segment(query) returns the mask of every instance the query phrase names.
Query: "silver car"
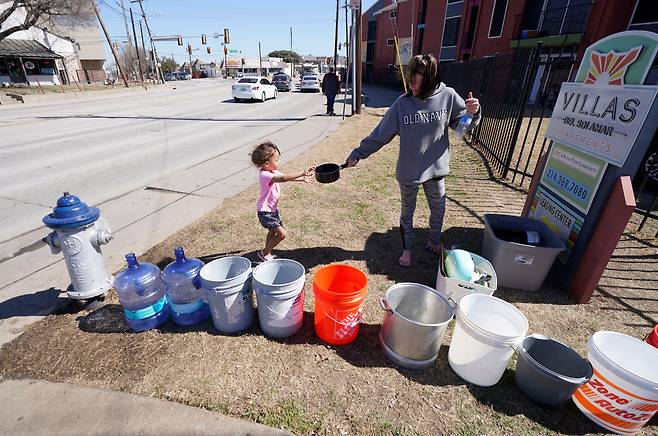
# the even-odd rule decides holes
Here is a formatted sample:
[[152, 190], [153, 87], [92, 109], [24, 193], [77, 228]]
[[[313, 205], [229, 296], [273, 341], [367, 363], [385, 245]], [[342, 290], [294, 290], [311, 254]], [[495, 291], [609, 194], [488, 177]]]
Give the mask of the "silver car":
[[316, 92], [320, 92], [321, 88], [321, 84], [319, 79], [317, 75], [305, 75], [301, 77], [300, 88], [301, 92], [309, 91]]

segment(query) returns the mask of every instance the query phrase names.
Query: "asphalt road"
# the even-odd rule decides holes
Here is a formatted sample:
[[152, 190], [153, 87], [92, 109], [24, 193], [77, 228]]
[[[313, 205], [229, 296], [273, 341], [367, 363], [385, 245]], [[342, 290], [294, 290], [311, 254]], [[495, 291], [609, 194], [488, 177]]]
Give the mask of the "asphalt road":
[[174, 82], [154, 89], [123, 92], [93, 100], [1, 106], [0, 114], [0, 345], [21, 334], [28, 325], [53, 311], [65, 302], [70, 281], [62, 254], [53, 254], [41, 239], [51, 231], [42, 225], [42, 217], [51, 212], [63, 190], [77, 195], [88, 204], [99, 207], [101, 214], [111, 225], [114, 239], [101, 250], [110, 274], [124, 267], [124, 253], [142, 253], [219, 205], [227, 198], [255, 183], [257, 172], [247, 157], [255, 141], [266, 138], [275, 141], [280, 147], [284, 164], [339, 127], [341, 118], [325, 116], [324, 95], [280, 92], [277, 99], [261, 103], [234, 103], [231, 97], [231, 82], [220, 79], [202, 79], [183, 82]]
[[318, 94], [279, 93], [277, 99], [261, 103], [233, 103], [229, 81], [208, 79], [168, 83], [165, 88], [106, 100], [44, 105], [13, 105], [0, 108], [0, 237], [0, 243], [41, 226], [41, 218], [50, 211], [63, 191], [74, 193], [90, 204], [98, 204], [149, 184], [166, 176], [237, 148], [299, 122], [312, 115], [324, 112], [324, 97]]

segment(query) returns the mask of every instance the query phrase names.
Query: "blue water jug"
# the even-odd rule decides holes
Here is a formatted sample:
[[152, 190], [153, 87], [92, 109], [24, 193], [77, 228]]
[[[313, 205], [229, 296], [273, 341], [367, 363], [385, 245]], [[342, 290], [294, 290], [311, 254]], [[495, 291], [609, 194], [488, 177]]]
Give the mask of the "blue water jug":
[[114, 282], [114, 286], [123, 309], [127, 324], [133, 331], [145, 331], [156, 327], [164, 323], [170, 315], [170, 310], [165, 293], [165, 285], [162, 280], [160, 270], [156, 265], [146, 262], [139, 264], [134, 253], [129, 253], [125, 256], [128, 267], [118, 274]]
[[202, 261], [196, 258], [187, 258], [182, 247], [176, 247], [174, 250], [176, 260], [165, 267], [162, 277], [166, 286], [166, 293], [170, 306], [172, 318], [175, 323], [180, 325], [187, 326], [199, 323], [207, 320], [210, 316], [210, 310], [203, 298], [202, 290], [199, 276], [199, 272], [204, 265]]

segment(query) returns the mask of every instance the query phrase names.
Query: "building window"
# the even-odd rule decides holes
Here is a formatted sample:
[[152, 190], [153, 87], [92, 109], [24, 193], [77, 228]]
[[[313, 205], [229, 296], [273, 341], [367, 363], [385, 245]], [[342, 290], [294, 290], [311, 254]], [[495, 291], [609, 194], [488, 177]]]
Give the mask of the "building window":
[[453, 17], [445, 20], [444, 32], [443, 37], [442, 46], [445, 47], [456, 46], [458, 37], [460, 22], [461, 17]]
[[392, 20], [393, 19], [397, 17], [397, 10], [393, 10], [389, 12], [389, 16]]
[[368, 41], [372, 41], [376, 39], [376, 28], [377, 22], [375, 21], [372, 21], [368, 22]]
[[503, 26], [505, 18], [508, 0], [495, 0], [490, 26], [489, 33], [489, 38], [500, 37], [502, 34]]
[[394, 46], [394, 38], [390, 38], [388, 39], [387, 40], [387, 46]]
[[637, 6], [635, 12], [631, 21], [631, 24], [639, 24], [658, 23], [658, 8], [656, 8], [655, 0], [638, 0]]

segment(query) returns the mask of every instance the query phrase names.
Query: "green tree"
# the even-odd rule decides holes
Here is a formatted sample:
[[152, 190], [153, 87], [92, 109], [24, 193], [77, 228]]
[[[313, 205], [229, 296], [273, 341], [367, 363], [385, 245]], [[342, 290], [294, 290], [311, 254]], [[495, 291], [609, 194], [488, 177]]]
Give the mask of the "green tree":
[[301, 56], [297, 53], [293, 51], [287, 50], [277, 50], [269, 53], [268, 56], [270, 57], [283, 58], [283, 61], [287, 63], [293, 62], [295, 63], [299, 63], [302, 61]]
[[172, 58], [162, 58], [158, 60], [161, 64], [161, 68], [164, 73], [168, 73], [171, 72], [176, 71], [179, 66], [179, 64]]

